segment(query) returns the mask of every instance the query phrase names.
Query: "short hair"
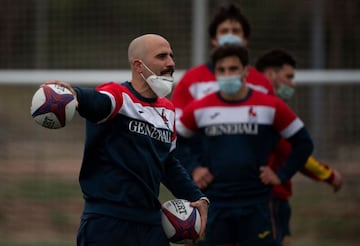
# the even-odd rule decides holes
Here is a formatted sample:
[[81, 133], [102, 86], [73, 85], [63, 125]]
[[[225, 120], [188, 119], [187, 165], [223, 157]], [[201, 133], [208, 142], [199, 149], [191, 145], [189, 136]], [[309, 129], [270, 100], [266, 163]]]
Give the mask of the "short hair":
[[251, 29], [250, 24], [247, 18], [242, 13], [239, 6], [235, 3], [228, 3], [220, 6], [214, 16], [213, 16], [208, 28], [208, 31], [210, 38], [215, 38], [218, 26], [223, 22], [227, 20], [231, 20], [236, 21], [240, 23], [243, 29], [244, 35], [247, 39], [249, 38], [251, 33]]
[[225, 44], [217, 47], [212, 51], [211, 56], [211, 61], [214, 66], [215, 66], [217, 62], [221, 59], [234, 56], [238, 57], [243, 66], [247, 66], [249, 61], [248, 49], [238, 44], [232, 43], [227, 43]]
[[268, 68], [280, 68], [284, 65], [289, 65], [293, 67], [294, 68], [296, 68], [296, 62], [292, 55], [285, 50], [281, 49], [273, 49], [265, 53], [259, 58], [258, 59], [255, 64], [255, 68], [261, 72], [263, 72]]

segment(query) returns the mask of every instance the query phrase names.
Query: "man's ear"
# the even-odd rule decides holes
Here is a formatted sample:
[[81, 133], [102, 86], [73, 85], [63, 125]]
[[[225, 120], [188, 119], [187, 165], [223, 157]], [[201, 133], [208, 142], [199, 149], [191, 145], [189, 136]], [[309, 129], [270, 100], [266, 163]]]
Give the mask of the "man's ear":
[[211, 38], [210, 41], [212, 46], [215, 47], [219, 46], [219, 44], [217, 38], [215, 37], [216, 38]]
[[248, 47], [248, 39], [246, 38], [242, 38], [242, 46], [244, 47]]
[[269, 77], [270, 81], [275, 81], [276, 80], [277, 72], [273, 69], [268, 69]]
[[140, 60], [136, 59], [135, 58], [132, 62], [132, 64], [131, 64], [135, 71], [139, 73], [142, 73], [143, 72], [143, 68], [142, 63]]
[[263, 71], [263, 75], [271, 81], [272, 81], [274, 80], [275, 72], [274, 70], [270, 68], [267, 68]]
[[248, 65], [244, 67], [243, 78], [246, 78], [248, 76], [249, 70], [249, 65]]

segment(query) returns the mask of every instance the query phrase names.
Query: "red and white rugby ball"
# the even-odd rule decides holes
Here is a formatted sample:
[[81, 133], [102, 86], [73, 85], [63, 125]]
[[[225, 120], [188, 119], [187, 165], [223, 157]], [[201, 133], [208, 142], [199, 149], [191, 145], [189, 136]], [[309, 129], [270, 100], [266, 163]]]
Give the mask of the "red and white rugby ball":
[[198, 209], [190, 206], [190, 202], [186, 200], [180, 199], [175, 199], [164, 202], [162, 205], [162, 223], [163, 229], [170, 242], [177, 243], [187, 243], [192, 242], [199, 238], [199, 234], [201, 226], [201, 220], [200, 215]]
[[74, 97], [70, 91], [64, 87], [54, 84], [49, 84], [41, 87], [37, 90], [33, 96], [31, 104], [31, 114], [35, 122], [46, 128], [52, 129], [56, 129], [61, 128], [65, 126], [73, 119], [76, 109], [76, 101]]

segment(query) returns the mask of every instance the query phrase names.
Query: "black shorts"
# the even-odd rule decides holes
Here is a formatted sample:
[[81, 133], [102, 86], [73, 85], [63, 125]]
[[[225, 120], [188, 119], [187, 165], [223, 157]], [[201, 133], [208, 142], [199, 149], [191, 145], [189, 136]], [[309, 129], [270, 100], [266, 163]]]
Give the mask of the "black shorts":
[[121, 245], [134, 246], [169, 246], [168, 240], [163, 230], [161, 225], [148, 225], [107, 216], [93, 214], [89, 214], [82, 217], [77, 237], [77, 246], [117, 246]]
[[290, 226], [291, 212], [291, 208], [288, 200], [274, 199], [273, 200], [275, 218], [277, 225], [279, 233], [280, 238], [282, 238], [285, 236], [290, 236], [291, 234]]
[[219, 245], [224, 244], [239, 243], [243, 246], [277, 246], [278, 244], [276, 234], [275, 224], [273, 217], [272, 207], [269, 202], [265, 202], [254, 205], [234, 207], [230, 208], [217, 208], [213, 206], [209, 206], [208, 221], [206, 231], [205, 245]]

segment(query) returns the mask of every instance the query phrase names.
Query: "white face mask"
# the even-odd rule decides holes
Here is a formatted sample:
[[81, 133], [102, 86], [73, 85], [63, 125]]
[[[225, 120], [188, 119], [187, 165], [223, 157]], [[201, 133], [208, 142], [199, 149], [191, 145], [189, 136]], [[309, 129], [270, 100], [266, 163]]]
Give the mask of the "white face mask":
[[224, 34], [226, 35], [221, 35], [218, 40], [219, 45], [221, 46], [225, 44], [225, 43], [234, 44], [238, 44], [242, 46], [243, 46], [243, 41], [241, 37], [231, 34]]
[[217, 76], [217, 79], [220, 90], [230, 95], [235, 95], [240, 89], [243, 83], [242, 84], [242, 79], [240, 75], [234, 75], [232, 76]]
[[142, 73], [140, 74], [150, 87], [153, 91], [158, 97], [164, 97], [168, 95], [172, 90], [174, 78], [171, 76], [159, 76], [157, 75], [153, 72], [141, 61], [144, 66], [152, 75], [146, 78], [144, 76]]
[[293, 95], [295, 91], [295, 89], [283, 83], [281, 83], [281, 84], [277, 90], [276, 91], [276, 95], [278, 96], [285, 101], [286, 101], [290, 100]]

